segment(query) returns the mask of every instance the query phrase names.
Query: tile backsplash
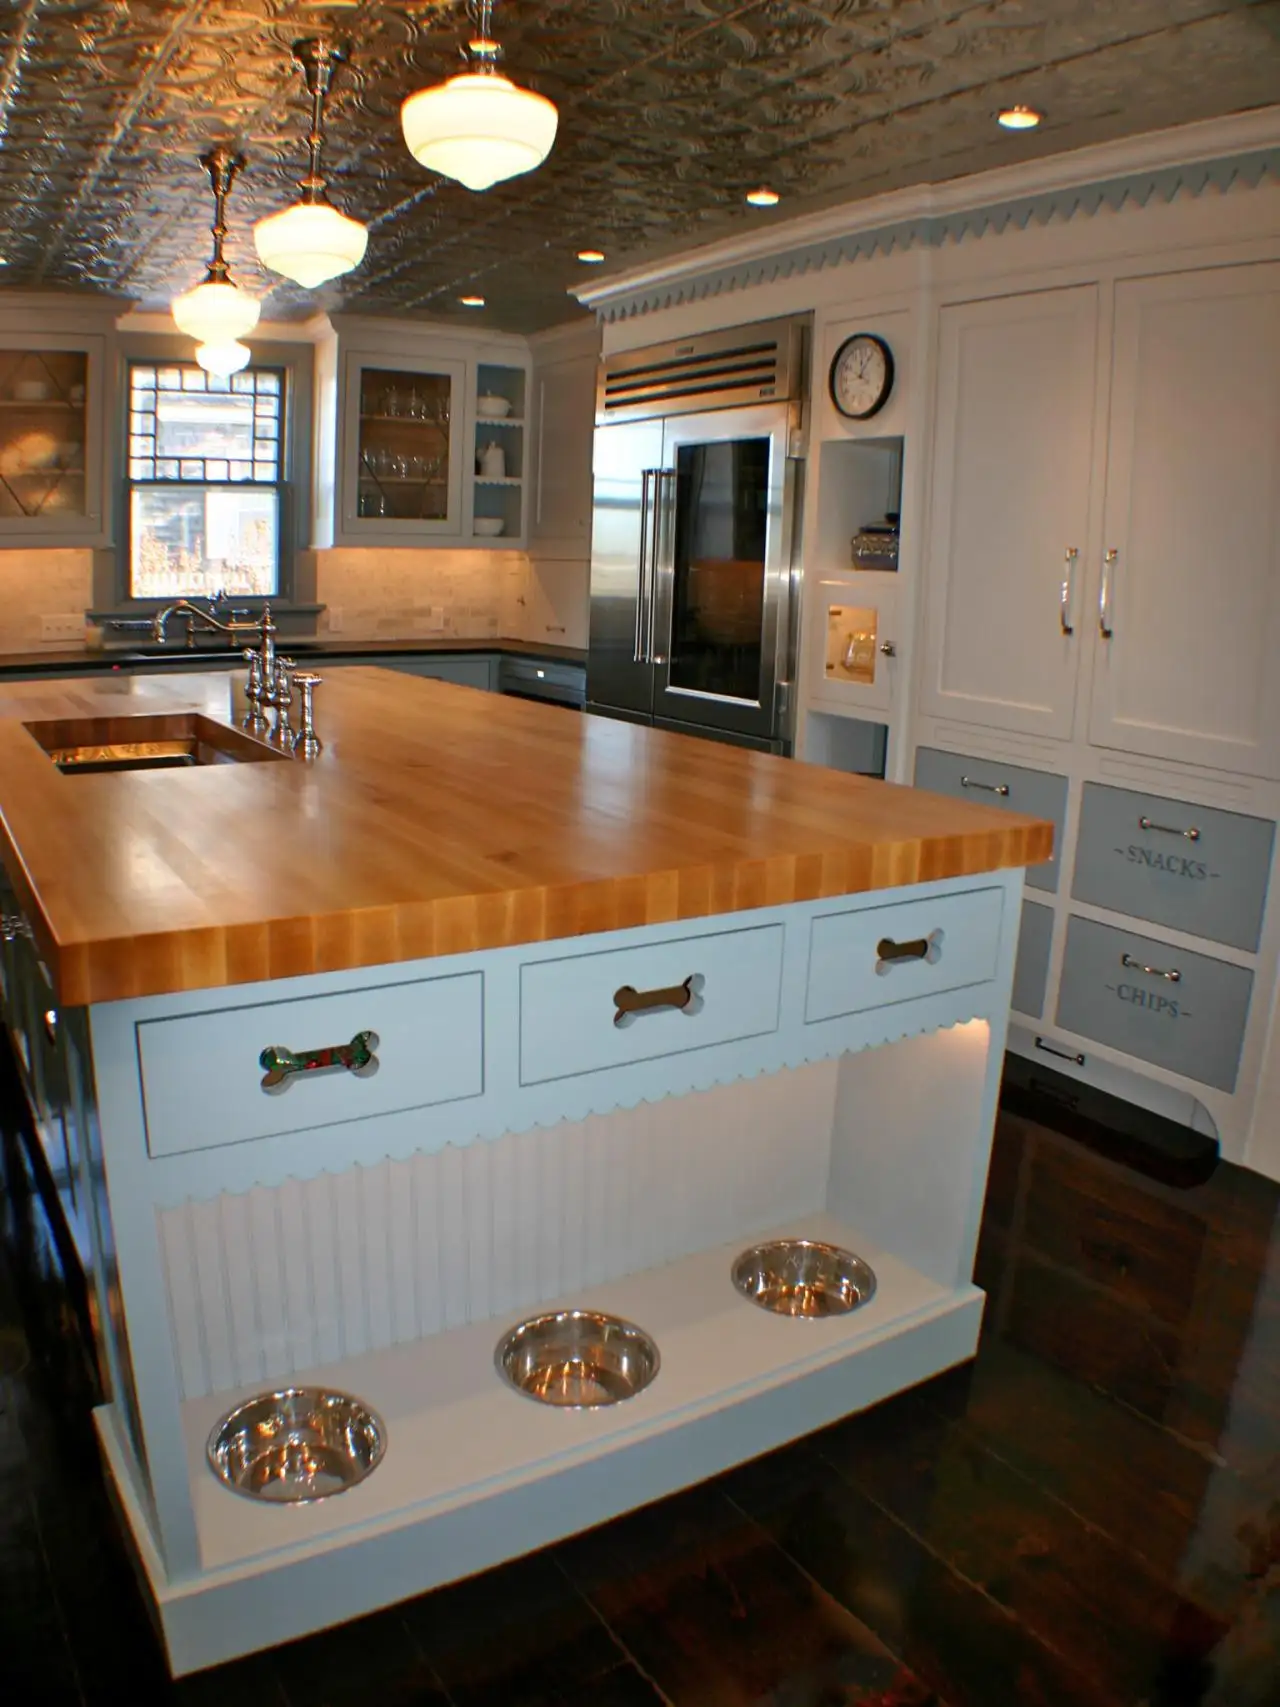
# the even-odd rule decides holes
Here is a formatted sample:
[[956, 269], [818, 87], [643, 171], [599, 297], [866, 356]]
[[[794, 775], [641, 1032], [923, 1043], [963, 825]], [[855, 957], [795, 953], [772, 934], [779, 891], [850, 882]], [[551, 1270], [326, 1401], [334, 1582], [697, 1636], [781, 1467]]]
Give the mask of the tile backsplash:
[[30, 549], [20, 548], [0, 550], [0, 654], [62, 649], [83, 641], [83, 626], [75, 633], [45, 637], [44, 618], [80, 618], [93, 601], [93, 551], [84, 548]]
[[435, 548], [338, 548], [315, 551], [317, 601], [329, 608], [320, 618], [320, 630], [353, 639], [464, 638], [495, 638], [508, 631], [507, 618], [527, 574], [527, 560], [522, 552]]
[[[330, 633], [330, 611], [337, 612], [341, 626], [331, 632], [353, 640], [431, 638], [483, 639], [508, 637], [586, 646], [588, 569], [584, 560], [533, 560], [521, 551], [430, 548], [358, 549], [336, 548], [314, 552], [317, 601], [330, 608], [319, 618], [319, 633]], [[93, 553], [86, 549], [20, 549], [0, 550], [0, 654], [53, 650], [78, 643], [81, 634], [45, 634], [45, 617], [78, 619], [93, 603]]]

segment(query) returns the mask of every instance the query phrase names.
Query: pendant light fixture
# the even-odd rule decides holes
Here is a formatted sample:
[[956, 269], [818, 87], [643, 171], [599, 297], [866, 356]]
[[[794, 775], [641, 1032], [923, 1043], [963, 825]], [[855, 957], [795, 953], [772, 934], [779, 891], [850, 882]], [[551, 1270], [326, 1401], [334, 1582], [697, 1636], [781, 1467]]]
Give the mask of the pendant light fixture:
[[197, 345], [195, 353], [197, 364], [206, 372], [215, 377], [225, 379], [247, 366], [251, 357], [251, 350], [247, 344], [237, 341], [223, 343], [204, 343]]
[[323, 106], [337, 69], [348, 61], [347, 50], [315, 37], [294, 43], [293, 56], [302, 69], [311, 105], [311, 123], [308, 135], [309, 163], [307, 174], [300, 182], [301, 198], [289, 208], [256, 222], [254, 234], [258, 256], [264, 265], [310, 290], [357, 267], [364, 257], [369, 237], [365, 226], [341, 213], [329, 200], [321, 166], [323, 135]]
[[173, 318], [179, 329], [203, 344], [224, 347], [248, 335], [258, 323], [261, 304], [232, 282], [223, 249], [226, 236], [225, 205], [232, 186], [244, 163], [242, 157], [219, 145], [200, 158], [209, 175], [214, 195], [213, 251], [203, 283], [175, 299], [171, 306]]
[[491, 34], [492, 0], [480, 0], [480, 34], [468, 44], [471, 65], [466, 72], [408, 97], [401, 107], [402, 129], [411, 154], [423, 165], [476, 191], [484, 191], [495, 183], [533, 170], [545, 160], [554, 142], [559, 119], [553, 102], [510, 81], [495, 69], [502, 50]]

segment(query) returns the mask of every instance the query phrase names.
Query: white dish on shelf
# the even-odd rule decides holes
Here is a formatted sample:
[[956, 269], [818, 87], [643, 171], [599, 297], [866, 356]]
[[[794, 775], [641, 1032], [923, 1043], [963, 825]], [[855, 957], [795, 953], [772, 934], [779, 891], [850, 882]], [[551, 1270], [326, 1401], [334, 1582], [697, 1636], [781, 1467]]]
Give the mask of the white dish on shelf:
[[15, 400], [23, 402], [45, 402], [49, 396], [49, 384], [40, 378], [16, 381], [12, 390]]
[[475, 517], [473, 523], [473, 531], [476, 536], [483, 537], [498, 537], [504, 532], [504, 519], [500, 517]]
[[510, 414], [512, 407], [511, 400], [495, 394], [480, 394], [477, 399], [477, 415], [488, 418], [503, 418]]

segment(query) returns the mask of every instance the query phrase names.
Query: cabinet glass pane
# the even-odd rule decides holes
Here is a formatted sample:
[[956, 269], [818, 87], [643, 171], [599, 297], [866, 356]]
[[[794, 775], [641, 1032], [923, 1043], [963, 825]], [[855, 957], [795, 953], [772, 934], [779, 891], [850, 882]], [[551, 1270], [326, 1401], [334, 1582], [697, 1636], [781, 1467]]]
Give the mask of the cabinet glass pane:
[[448, 376], [365, 367], [361, 372], [358, 448], [359, 461], [357, 506], [360, 517], [441, 520], [447, 516], [449, 469], [449, 429], [451, 405], [451, 381]]
[[0, 349], [0, 518], [84, 516], [86, 504], [85, 484], [87, 353], [67, 350]]
[[670, 683], [674, 687], [755, 702], [760, 692], [769, 484], [770, 440], [758, 438], [679, 447], [676, 457], [676, 506]]

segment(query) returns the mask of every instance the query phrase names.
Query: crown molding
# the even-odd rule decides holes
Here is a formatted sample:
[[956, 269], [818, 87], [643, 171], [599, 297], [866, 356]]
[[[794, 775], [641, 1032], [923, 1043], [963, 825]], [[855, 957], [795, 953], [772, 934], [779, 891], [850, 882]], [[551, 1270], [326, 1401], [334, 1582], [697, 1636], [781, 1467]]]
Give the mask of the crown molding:
[[794, 217], [595, 281], [570, 293], [607, 323], [739, 288], [911, 246], [936, 245], [954, 238], [1096, 212], [1132, 201], [1143, 206], [1152, 196], [1168, 201], [1180, 192], [1256, 184], [1267, 174], [1280, 181], [1280, 105], [1083, 148], [940, 183], [923, 184]]

